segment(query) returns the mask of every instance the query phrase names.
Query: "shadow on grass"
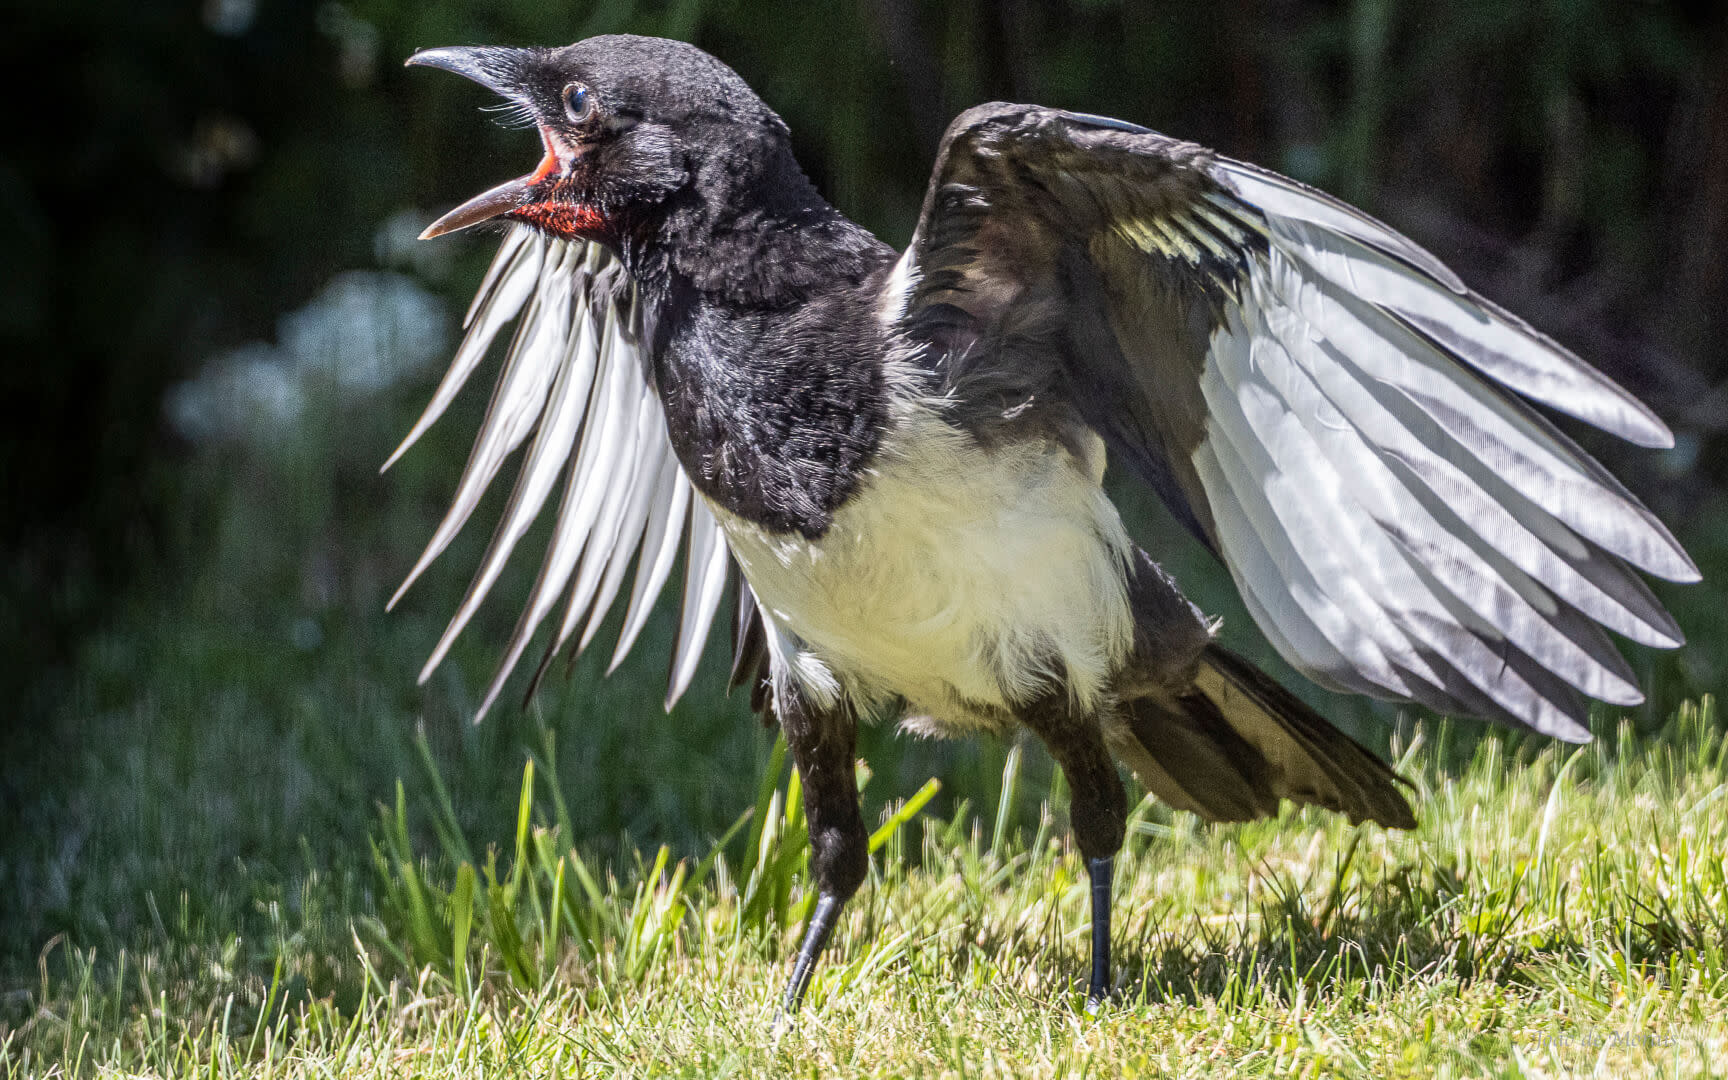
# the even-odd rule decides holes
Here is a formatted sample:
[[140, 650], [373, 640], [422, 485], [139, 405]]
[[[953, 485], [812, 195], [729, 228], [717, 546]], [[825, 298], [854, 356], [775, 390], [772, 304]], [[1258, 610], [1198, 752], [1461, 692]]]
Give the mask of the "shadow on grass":
[[[1289, 1006], [1340, 995], [1389, 994], [1411, 985], [1490, 983], [1511, 989], [1538, 989], [1560, 969], [1614, 982], [1632, 976], [1682, 983], [1696, 973], [1717, 984], [1728, 971], [1724, 958], [1728, 932], [1720, 896], [1693, 882], [1675, 903], [1643, 897], [1624, 887], [1594, 901], [1588, 919], [1566, 920], [1567, 890], [1552, 891], [1553, 876], [1524, 863], [1488, 888], [1472, 887], [1468, 875], [1426, 859], [1398, 865], [1375, 885], [1341, 884], [1350, 857], [1346, 853], [1331, 889], [1316, 902], [1302, 883], [1287, 874], [1264, 872], [1255, 879], [1263, 898], [1241, 913], [1204, 916], [1162, 904], [1141, 933], [1116, 933], [1114, 1001], [1128, 1005], [1216, 1003], [1222, 1007]], [[979, 954], [995, 957], [1001, 969], [1053, 971], [1071, 999], [1085, 994], [1088, 957], [1076, 936], [1060, 942], [1035, 935], [982, 933], [948, 957], [956, 972]]]

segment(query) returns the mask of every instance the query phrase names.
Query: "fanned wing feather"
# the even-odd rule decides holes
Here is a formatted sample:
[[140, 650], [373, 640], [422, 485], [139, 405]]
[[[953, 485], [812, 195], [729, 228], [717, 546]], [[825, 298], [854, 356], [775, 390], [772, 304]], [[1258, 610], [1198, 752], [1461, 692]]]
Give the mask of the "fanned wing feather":
[[1425, 249], [1368, 215], [1301, 183], [1241, 161], [1219, 158], [1215, 168], [1249, 205], [1283, 221], [1300, 222], [1346, 237], [1394, 257], [1424, 273], [1457, 294], [1467, 290], [1453, 272]]
[[1671, 432], [1647, 407], [1566, 349], [1491, 302], [1467, 291], [1438, 288], [1429, 276], [1401, 266], [1371, 246], [1299, 218], [1270, 217], [1270, 224], [1279, 249], [1296, 257], [1321, 276], [1433, 338], [1445, 351], [1510, 389], [1642, 446], [1664, 448], [1674, 445]]
[[629, 600], [620, 637], [608, 669], [609, 673], [623, 660], [647, 621], [653, 604], [671, 573], [690, 504], [694, 501], [693, 490], [683, 476], [671, 454], [667, 454], [657, 480], [641, 547], [642, 557]]
[[[1463, 708], [1567, 738], [1584, 738], [1578, 692], [1619, 705], [1642, 701], [1633, 675], [1597, 624], [1652, 645], [1677, 645], [1680, 633], [1625, 563], [1674, 580], [1694, 579], [1697, 571], [1672, 537], [1629, 493], [1527, 407], [1468, 372], [1438, 335], [1414, 331], [1410, 311], [1441, 312], [1460, 298], [1349, 238], [1273, 223], [1270, 245], [1212, 340], [1202, 386], [1215, 379], [1260, 410], [1253, 422], [1238, 425], [1210, 392], [1211, 431], [1273, 452], [1277, 465], [1266, 476], [1207, 482], [1207, 499], [1266, 500], [1273, 524], [1299, 546], [1310, 529], [1304, 567], [1342, 593], [1360, 584], [1374, 590], [1367, 606], [1341, 605], [1351, 624], [1383, 649], [1413, 648], [1429, 665], [1426, 672], [1397, 655], [1399, 669], [1421, 677], [1422, 688], [1386, 686], [1393, 696], [1458, 699]], [[1301, 650], [1286, 636], [1279, 648], [1299, 667], [1339, 680], [1338, 653], [1357, 672], [1380, 662], [1379, 650]], [[1506, 341], [1514, 327], [1489, 312], [1457, 307], [1448, 317], [1513, 349], [1536, 350], [1541, 340]], [[1585, 393], [1602, 378], [1588, 369], [1568, 386], [1577, 413], [1601, 421], [1624, 394]], [[1250, 573], [1225, 542], [1224, 556], [1246, 592]], [[1262, 622], [1289, 623], [1288, 608], [1259, 612]], [[1351, 551], [1344, 563], [1313, 554], [1316, 547]], [[1603, 426], [1630, 425], [1639, 414], [1623, 410]], [[1342, 486], [1316, 482], [1323, 461]], [[1273, 502], [1290, 477], [1298, 498]], [[1340, 544], [1349, 535], [1367, 539], [1367, 547]], [[1297, 427], [1307, 440], [1286, 438]]]
[[[652, 393], [644, 393], [638, 404], [634, 458], [639, 464], [620, 488], [615, 548], [628, 551], [640, 548], [653, 500], [660, 494], [658, 487], [662, 464], [672, 456], [659, 403]], [[596, 634], [619, 592], [628, 566], [628, 559], [614, 558], [608, 561], [593, 602], [590, 616], [579, 643], [584, 650]]]
[[696, 500], [689, 518], [689, 542], [683, 603], [673, 655], [667, 700], [668, 708], [684, 693], [695, 673], [702, 650], [724, 592], [731, 557], [723, 533], [705, 503]]
[[[496, 256], [464, 319], [466, 334], [452, 363], [423, 413], [402, 442], [381, 467], [384, 472], [409, 449], [444, 412], [490, 347], [500, 329], [515, 317], [534, 290], [547, 246], [524, 230], [511, 230]], [[505, 287], [499, 288], [500, 278], [508, 279]]]
[[1062, 370], [1065, 381], [1044, 391], [1066, 399], [1221, 555], [1267, 638], [1298, 668], [1325, 685], [1523, 725], [1568, 739], [1583, 738], [1584, 696], [1623, 705], [1643, 700], [1634, 677], [1603, 628], [1652, 646], [1676, 647], [1682, 635], [1633, 568], [1675, 581], [1697, 580], [1697, 568], [1655, 516], [1524, 400], [1545, 404], [1643, 446], [1671, 446], [1671, 433], [1642, 403], [1548, 338], [1473, 292], [1431, 254], [1375, 219], [1296, 182], [1121, 122], [1021, 105], [972, 109], [950, 128], [914, 242], [902, 328], [937, 354], [932, 368], [953, 375], [948, 392], [965, 401], [965, 385], [1032, 386], [1031, 370]]
[[556, 365], [546, 359], [561, 349], [557, 316], [547, 308], [568, 311], [570, 301], [557, 299], [576, 287], [568, 257], [551, 259], [541, 272], [541, 283], [520, 323], [452, 503], [422, 555], [389, 602], [388, 611], [461, 530], [505, 460], [529, 432], [543, 406]]
[[[637, 426], [642, 400], [652, 394], [640, 376], [639, 360], [625, 344], [615, 311], [607, 313], [602, 364], [607, 375], [602, 398], [596, 405], [603, 410], [589, 430], [594, 435], [591, 452], [584, 455], [580, 479], [585, 505], [581, 519], [587, 539], [587, 552], [566, 604], [566, 615], [550, 648], [556, 649], [568, 639], [581, 616], [588, 611], [600, 580], [613, 560], [621, 509], [641, 469], [647, 464], [637, 452]], [[656, 434], [664, 440], [664, 427]]]
[[[565, 354], [561, 363], [546, 365], [556, 375], [543, 416], [495, 535], [461, 604], [424, 667], [420, 679], [428, 678], [487, 595], [524, 532], [536, 519], [565, 464], [583, 424], [590, 388], [594, 380], [597, 353], [591, 328], [583, 326], [572, 346], [558, 350]], [[555, 323], [566, 321], [573, 298], [560, 292], [548, 298], [544, 317]], [[478, 710], [483, 714], [496, 696], [498, 686], [495, 681]], [[520, 654], [522, 642], [511, 642], [508, 664]], [[554, 558], [548, 558], [548, 567], [556, 561], [561, 537], [553, 537]], [[530, 612], [541, 601], [538, 588]]]
[[691, 488], [671, 448], [665, 421], [640, 351], [643, 333], [631, 283], [616, 260], [601, 246], [553, 240], [519, 225], [508, 233], [467, 316], [467, 336], [427, 409], [391, 460], [398, 458], [444, 412], [505, 324], [520, 318], [499, 381], [450, 508], [391, 605], [456, 537], [508, 456], [532, 435], [515, 486], [475, 578], [420, 676], [424, 683], [493, 588], [509, 558], [562, 477], [563, 489], [546, 555], [502, 661], [474, 719], [483, 718], [546, 617], [562, 602], [565, 612], [548, 645], [547, 660], [564, 646], [587, 617], [576, 651], [587, 647], [621, 589], [630, 564], [637, 568], [620, 638], [610, 664], [615, 668], [635, 641], [670, 574], [680, 537], [689, 536], [689, 565], [666, 707], [681, 697], [693, 676], [725, 584], [730, 559], [723, 535]]

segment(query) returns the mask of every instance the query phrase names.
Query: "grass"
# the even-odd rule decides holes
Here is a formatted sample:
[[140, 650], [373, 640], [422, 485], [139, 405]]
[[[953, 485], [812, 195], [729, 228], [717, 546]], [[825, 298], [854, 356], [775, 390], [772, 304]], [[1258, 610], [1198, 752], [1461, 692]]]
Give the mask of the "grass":
[[248, 943], [183, 910], [162, 911], [139, 946], [109, 956], [59, 942], [44, 952], [37, 981], [0, 1030], [0, 1074], [196, 1076], [512, 1075], [559, 1076], [730, 1075], [1008, 1076], [1271, 1075], [1718, 1075], [1728, 1060], [1728, 749], [1713, 701], [1682, 708], [1655, 740], [1624, 727], [1586, 748], [1484, 738], [1459, 765], [1451, 727], [1416, 728], [1398, 757], [1418, 787], [1420, 828], [1407, 834], [1350, 825], [1333, 814], [1287, 810], [1279, 819], [1217, 829], [1146, 800], [1135, 810], [1117, 889], [1118, 998], [1093, 1017], [1081, 1005], [1087, 928], [1085, 874], [1064, 833], [1061, 791], [1022, 829], [1012, 806], [1022, 756], [1010, 753], [998, 806], [929, 813], [934, 784], [883, 811], [869, 885], [847, 912], [795, 1029], [776, 1033], [771, 1017], [809, 900], [796, 782], [776, 752], [757, 797], [699, 860], [658, 853], [609, 873], [572, 848], [552, 740], [525, 761], [513, 835], [479, 856], [446, 800], [425, 803], [438, 843], [417, 856], [406, 796], [379, 807], [369, 881], [303, 879], [292, 916], [278, 903], [274, 938]]

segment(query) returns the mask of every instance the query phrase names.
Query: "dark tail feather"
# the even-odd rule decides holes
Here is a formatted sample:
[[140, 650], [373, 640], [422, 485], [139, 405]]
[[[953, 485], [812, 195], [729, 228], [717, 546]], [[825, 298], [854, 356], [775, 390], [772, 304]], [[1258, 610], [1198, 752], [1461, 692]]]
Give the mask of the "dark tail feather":
[[1237, 655], [1213, 643], [1203, 652], [1192, 691], [1173, 700], [1147, 697], [1124, 703], [1127, 738], [1117, 737], [1114, 749], [1148, 789], [1171, 806], [1192, 811], [1210, 821], [1242, 821], [1275, 814], [1282, 797], [1345, 813], [1354, 822], [1372, 820], [1389, 827], [1414, 828], [1414, 816], [1398, 785], [1407, 783], [1374, 755], [1338, 730], [1273, 679]]

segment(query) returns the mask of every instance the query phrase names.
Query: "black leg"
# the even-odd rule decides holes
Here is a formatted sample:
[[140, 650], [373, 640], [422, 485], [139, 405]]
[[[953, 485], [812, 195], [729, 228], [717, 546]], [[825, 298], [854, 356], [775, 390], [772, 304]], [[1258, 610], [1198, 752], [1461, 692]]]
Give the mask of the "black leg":
[[860, 812], [854, 770], [856, 736], [853, 716], [843, 709], [820, 712], [810, 709], [795, 689], [783, 687], [777, 690], [777, 711], [800, 777], [811, 845], [813, 874], [818, 890], [818, 903], [798, 953], [782, 1004], [784, 1014], [796, 1012], [814, 972], [815, 966], [844, 906], [866, 878], [868, 866], [868, 839]]
[[1112, 887], [1114, 858], [1088, 858], [1088, 869], [1091, 885], [1092, 941], [1092, 965], [1088, 991], [1088, 1005], [1099, 1004], [1109, 992], [1110, 979]]
[[1124, 839], [1127, 809], [1125, 791], [1103, 739], [1096, 717], [1074, 715], [1063, 698], [1054, 697], [1025, 711], [1021, 719], [1043, 739], [1067, 778], [1071, 792], [1070, 818], [1073, 834], [1087, 865], [1091, 884], [1092, 938], [1092, 961], [1088, 992], [1088, 1004], [1099, 1003], [1110, 989], [1111, 921], [1111, 891], [1114, 858]]
[[814, 914], [808, 927], [795, 960], [793, 971], [785, 990], [781, 1008], [784, 1014], [796, 1012], [814, 972], [817, 961], [838, 919], [845, 900], [824, 892], [819, 898]]

